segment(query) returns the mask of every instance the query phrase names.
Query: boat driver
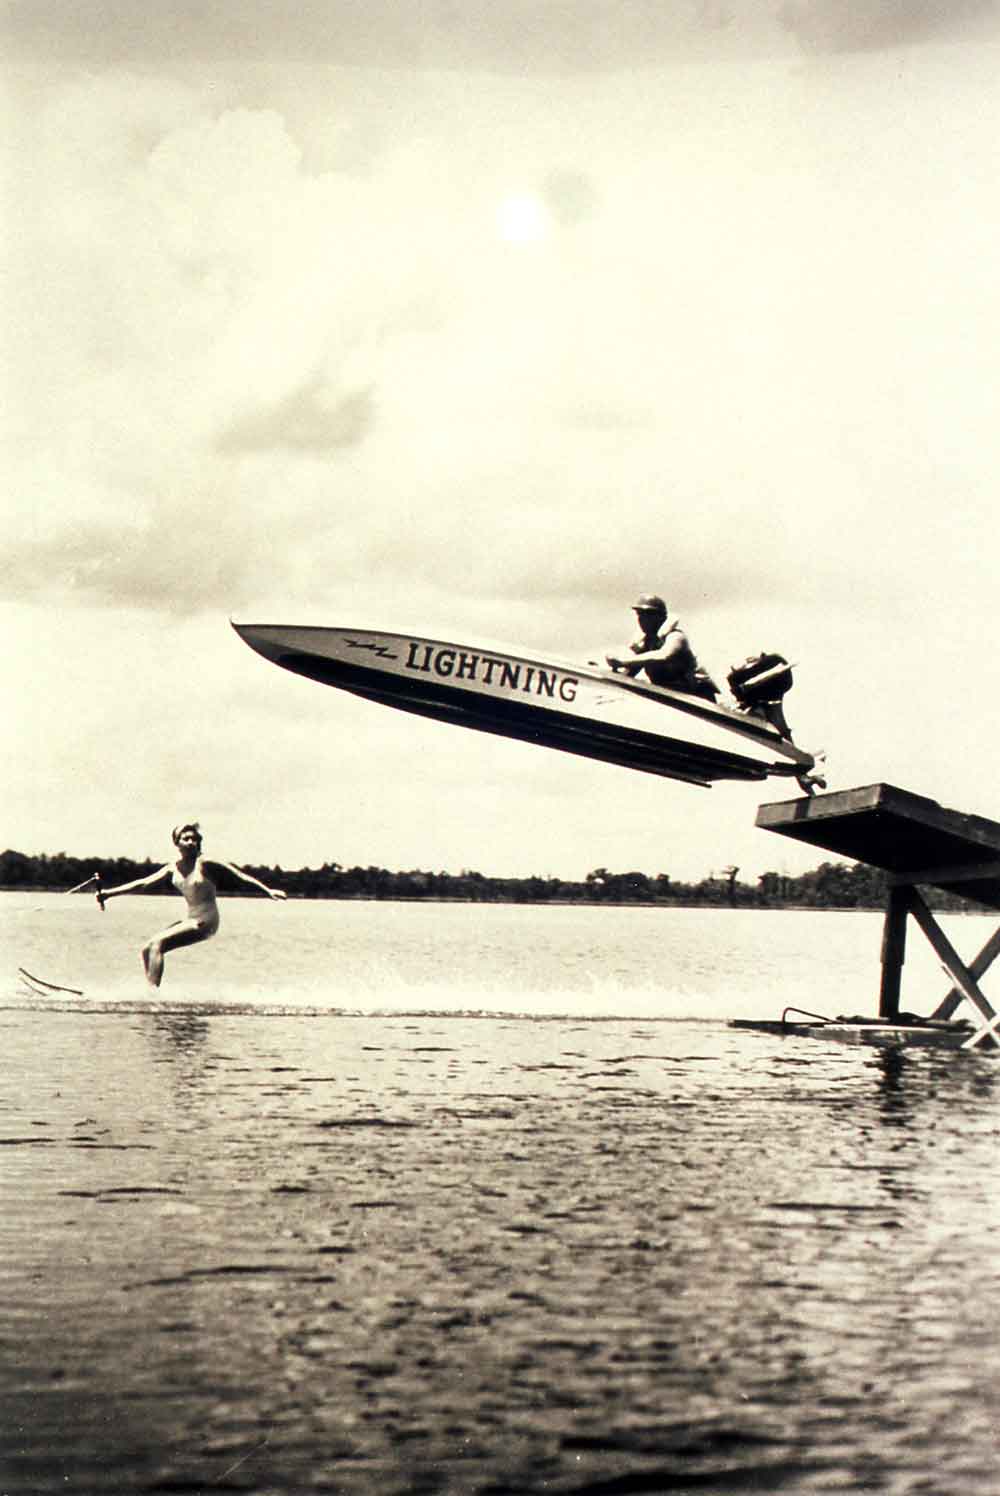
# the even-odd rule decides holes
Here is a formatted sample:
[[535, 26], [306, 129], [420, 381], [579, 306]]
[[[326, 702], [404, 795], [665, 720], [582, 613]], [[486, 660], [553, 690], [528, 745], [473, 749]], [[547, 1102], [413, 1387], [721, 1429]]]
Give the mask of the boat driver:
[[704, 669], [700, 667], [687, 637], [676, 619], [667, 627], [668, 611], [665, 601], [656, 594], [642, 594], [633, 605], [639, 631], [623, 652], [606, 654], [606, 663], [615, 671], [621, 671], [634, 678], [644, 671], [651, 683], [715, 702], [719, 693], [718, 688]]

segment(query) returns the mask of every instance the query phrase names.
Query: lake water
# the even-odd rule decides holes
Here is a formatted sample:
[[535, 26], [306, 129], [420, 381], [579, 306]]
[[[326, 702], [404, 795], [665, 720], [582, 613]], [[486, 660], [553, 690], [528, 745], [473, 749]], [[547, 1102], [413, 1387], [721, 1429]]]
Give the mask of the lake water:
[[[776, 1017], [788, 1003], [827, 1014], [875, 1011], [881, 920], [868, 914], [226, 900], [215, 940], [171, 955], [159, 994], [143, 984], [137, 946], [181, 906], [147, 896], [115, 901], [102, 916], [88, 897], [3, 894], [0, 1330], [0, 1493], [199, 1492], [596, 1496], [667, 1492], [877, 1492], [959, 1496], [996, 1492], [1000, 1393], [1000, 1217], [996, 1189], [1000, 1117], [1000, 1065], [988, 1056], [857, 1049], [728, 1029], [727, 1017]], [[904, 982], [904, 1006], [927, 1012], [949, 984], [914, 936]], [[996, 921], [953, 916], [944, 925], [961, 954], [971, 958]], [[34, 993], [18, 970], [83, 993]]]

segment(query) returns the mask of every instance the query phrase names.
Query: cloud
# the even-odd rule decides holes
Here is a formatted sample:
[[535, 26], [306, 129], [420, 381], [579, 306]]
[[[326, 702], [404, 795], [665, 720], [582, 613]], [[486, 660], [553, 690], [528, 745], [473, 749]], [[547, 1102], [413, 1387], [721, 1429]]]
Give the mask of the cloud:
[[219, 434], [215, 449], [224, 454], [285, 449], [290, 451], [321, 453], [352, 447], [362, 442], [372, 426], [375, 414], [375, 400], [373, 389], [343, 392], [330, 389], [324, 376], [320, 373], [274, 404], [239, 418]]
[[667, 6], [660, 0], [468, 0], [425, 0], [419, 5], [400, 4], [398, 0], [304, 0], [293, 8], [235, 0], [218, 0], [209, 8], [195, 0], [167, 0], [141, 9], [130, 0], [103, 0], [99, 7], [67, 6], [60, 0], [7, 0], [2, 14], [7, 56], [58, 61], [177, 66], [193, 62], [285, 62], [357, 67], [490, 71], [509, 74], [596, 73], [698, 60], [781, 56], [792, 45], [823, 52], [890, 46], [936, 37], [998, 34], [994, 0], [803, 0], [675, 0]]
[[880, 51], [924, 41], [960, 38], [966, 34], [997, 37], [999, 27], [996, 0], [951, 0], [944, 6], [937, 0], [786, 0], [777, 8], [780, 21], [807, 51], [821, 53]]
[[575, 226], [593, 217], [599, 208], [599, 191], [592, 177], [581, 170], [556, 167], [544, 174], [541, 187], [542, 198], [556, 223], [567, 228]]
[[[581, 598], [596, 618], [616, 616], [637, 587], [664, 591], [682, 614], [721, 615], [739, 599], [756, 615], [776, 598], [804, 601], [848, 579], [860, 544], [893, 548], [897, 521], [885, 500], [902, 474], [912, 514], [927, 514], [945, 465], [966, 502], [994, 433], [988, 337], [992, 262], [976, 248], [989, 234], [974, 176], [988, 117], [974, 88], [940, 134], [938, 104], [918, 120], [909, 95], [875, 99], [837, 69], [838, 86], [811, 92], [799, 69], [762, 97], [757, 72], [675, 70], [655, 84], [621, 79], [590, 109], [591, 84], [578, 80], [551, 89], [496, 79], [427, 93], [420, 79], [364, 77], [331, 93], [314, 76], [296, 128], [279, 109], [219, 99], [210, 84], [150, 88], [134, 73], [50, 87], [21, 115], [19, 170], [36, 184], [37, 212], [24, 216], [9, 341], [17, 377], [8, 578], [12, 594], [184, 612], [234, 609], [280, 590], [305, 608], [364, 596], [456, 614], [488, 633], [512, 633], [575, 639]], [[497, 233], [497, 206], [521, 193], [544, 201], [554, 228], [513, 247]], [[362, 167], [315, 169], [309, 138], [322, 142], [380, 119]], [[909, 585], [903, 566], [879, 571], [878, 587], [893, 597]], [[857, 129], [831, 128], [859, 100]]]
[[103, 603], [134, 602], [181, 611], [228, 602], [253, 590], [252, 576], [275, 551], [278, 515], [299, 536], [305, 514], [326, 514], [331, 483], [315, 458], [331, 462], [363, 441], [376, 415], [372, 326], [396, 306], [392, 255], [380, 256], [379, 208], [365, 188], [334, 172], [310, 174], [282, 119], [269, 109], [211, 108], [200, 90], [149, 88], [132, 76], [40, 90], [21, 133], [16, 161], [35, 211], [20, 215], [7, 244], [13, 294], [8, 304], [7, 349], [15, 374], [7, 410], [5, 579], [11, 596], [67, 595]]

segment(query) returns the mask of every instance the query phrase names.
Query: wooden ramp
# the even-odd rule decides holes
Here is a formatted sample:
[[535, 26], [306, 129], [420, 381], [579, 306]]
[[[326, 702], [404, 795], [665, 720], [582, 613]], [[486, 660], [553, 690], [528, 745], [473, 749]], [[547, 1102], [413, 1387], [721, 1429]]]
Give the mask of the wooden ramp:
[[936, 802], [883, 783], [854, 789], [759, 806], [755, 825], [867, 864], [903, 878], [909, 883], [941, 887], [1000, 910], [1000, 823], [944, 808]]
[[[879, 868], [891, 875], [883, 941], [878, 1027], [920, 1027], [922, 1043], [928, 1031], [941, 1030], [941, 1040], [967, 1048], [1000, 1049], [1000, 1017], [977, 985], [1000, 951], [1000, 927], [990, 938], [974, 960], [966, 966], [951, 945], [920, 892], [920, 887], [937, 887], [1000, 911], [1000, 823], [948, 809], [932, 800], [883, 783], [758, 807], [756, 826]], [[908, 919], [917, 922], [953, 984], [929, 1018], [901, 1024], [900, 993]], [[959, 1037], [959, 1024], [943, 1032], [964, 1001], [975, 1010], [978, 1027], [962, 1024], [968, 1035]], [[833, 1024], [805, 1025], [831, 1038]]]
[[883, 1048], [917, 1047], [941, 1049], [957, 1049], [967, 1047], [974, 1034], [972, 1025], [964, 1022], [914, 1022], [911, 1015], [904, 1016], [911, 1020], [885, 1024], [877, 1020], [811, 1018], [796, 1009], [787, 1009], [780, 1020], [731, 1020], [729, 1027], [756, 1031], [785, 1037], [794, 1036], [817, 1038], [849, 1045]]

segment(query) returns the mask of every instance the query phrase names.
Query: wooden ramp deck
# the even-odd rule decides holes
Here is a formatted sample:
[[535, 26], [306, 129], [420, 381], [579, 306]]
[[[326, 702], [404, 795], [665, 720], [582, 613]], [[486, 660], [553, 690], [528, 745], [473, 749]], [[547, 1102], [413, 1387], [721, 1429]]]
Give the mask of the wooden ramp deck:
[[883, 783], [758, 807], [757, 826], [884, 870], [912, 884], [940, 887], [1000, 910], [1000, 823], [947, 809], [934, 801]]
[[[756, 826], [883, 870], [890, 875], [882, 953], [882, 972], [878, 1019], [759, 1024], [765, 1031], [806, 1032], [856, 1042], [888, 1042], [899, 1029], [909, 1031], [898, 1042], [948, 1044], [954, 1047], [1000, 1050], [1000, 1017], [982, 992], [978, 982], [1000, 951], [1000, 927], [968, 966], [957, 955], [919, 890], [934, 886], [1000, 911], [1000, 823], [943, 807], [936, 802], [883, 782], [859, 788], [759, 806]], [[928, 940], [953, 984], [928, 1019], [912, 1019], [900, 1013], [900, 993], [908, 921], [912, 917]], [[953, 1020], [963, 1001], [975, 1009], [976, 1025]]]

